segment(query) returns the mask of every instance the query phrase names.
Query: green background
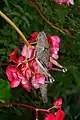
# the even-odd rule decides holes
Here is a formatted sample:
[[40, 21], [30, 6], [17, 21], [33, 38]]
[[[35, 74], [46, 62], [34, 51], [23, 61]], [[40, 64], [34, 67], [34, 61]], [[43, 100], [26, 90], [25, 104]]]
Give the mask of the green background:
[[[1, 18], [0, 19], [0, 101], [1, 103], [8, 102], [21, 102], [34, 106], [41, 108], [48, 108], [52, 105], [53, 101], [54, 98], [58, 98], [62, 97], [63, 99], [63, 109], [65, 113], [65, 120], [80, 120], [80, 0], [75, 0], [75, 4], [74, 5], [69, 7], [65, 4], [66, 5], [60, 5], [56, 4], [54, 0], [36, 0], [37, 4], [38, 7], [48, 20], [59, 27], [59, 28], [63, 28], [68, 30], [75, 38], [71, 37], [68, 34], [64, 35], [47, 24], [39, 15], [36, 11], [31, 3], [26, 0], [1, 0], [0, 3], [0, 7], [3, 12], [17, 25], [26, 37], [28, 40], [31, 33], [36, 32], [44, 31], [47, 34], [54, 35], [58, 35], [61, 39], [59, 55], [60, 56], [58, 61], [61, 65], [65, 66], [68, 70], [65, 74], [60, 72], [54, 72], [54, 71], [51, 73], [56, 80], [53, 84], [49, 85], [48, 90], [48, 96], [49, 100], [48, 104], [43, 104], [39, 97], [34, 94], [35, 90], [34, 90], [29, 93], [27, 92], [19, 86], [18, 88], [12, 89], [10, 87], [5, 72], [6, 68], [9, 64], [8, 61], [8, 57], [12, 50], [16, 48], [19, 48], [19, 53], [24, 44], [20, 37], [13, 28], [9, 25]], [[25, 120], [35, 120], [35, 112], [32, 111], [28, 109], [27, 110], [23, 108], [13, 107], [12, 108], [8, 107], [3, 107], [5, 108], [0, 108], [0, 120], [18, 120], [16, 119]], [[42, 120], [44, 115], [40, 114], [40, 118], [38, 119]]]

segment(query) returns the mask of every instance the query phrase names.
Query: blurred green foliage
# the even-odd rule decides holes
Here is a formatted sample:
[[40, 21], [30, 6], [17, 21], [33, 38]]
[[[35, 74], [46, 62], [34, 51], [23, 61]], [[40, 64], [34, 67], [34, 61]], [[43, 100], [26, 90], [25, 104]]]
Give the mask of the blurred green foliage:
[[[60, 58], [59, 58], [58, 62], [64, 66], [69, 70], [64, 74], [65, 73], [55, 72], [54, 71], [50, 74], [52, 74], [56, 80], [53, 84], [49, 85], [48, 90], [48, 95], [49, 101], [47, 105], [43, 105], [39, 98], [35, 96], [35, 90], [31, 91], [31, 93], [27, 93], [26, 91], [19, 87], [15, 89], [10, 89], [5, 72], [6, 67], [9, 65], [8, 61], [8, 57], [11, 51], [16, 48], [18, 47], [20, 52], [23, 45], [24, 44], [20, 37], [13, 28], [4, 21], [3, 18], [0, 18], [0, 80], [0, 102], [2, 102], [13, 101], [26, 103], [30, 105], [42, 108], [42, 107], [46, 108], [50, 107], [52, 103], [54, 98], [57, 98], [62, 97], [63, 99], [63, 108], [65, 112], [65, 120], [80, 120], [80, 11], [80, 0], [76, 0], [74, 6], [69, 7], [66, 5], [57, 5], [54, 0], [36, 0], [39, 8], [46, 17], [49, 20], [54, 24], [58, 25], [60, 27], [58, 28], [63, 28], [68, 29], [73, 36], [75, 36], [75, 38], [71, 38], [70, 36], [66, 35], [64, 35], [58, 31], [50, 27], [39, 15], [34, 8], [32, 4], [27, 1], [29, 0], [1, 0], [0, 3], [0, 7], [3, 12], [17, 25], [27, 38], [29, 38], [30, 33], [44, 31], [48, 34], [54, 35], [58, 35], [61, 39], [60, 51], [59, 54]], [[31, 110], [26, 110], [22, 108], [8, 108], [4, 107], [6, 108], [0, 108], [0, 120], [13, 120], [21, 119], [26, 120], [26, 119], [30, 120], [34, 120], [35, 118], [34, 112], [30, 111]], [[42, 117], [39, 118], [42, 120]]]

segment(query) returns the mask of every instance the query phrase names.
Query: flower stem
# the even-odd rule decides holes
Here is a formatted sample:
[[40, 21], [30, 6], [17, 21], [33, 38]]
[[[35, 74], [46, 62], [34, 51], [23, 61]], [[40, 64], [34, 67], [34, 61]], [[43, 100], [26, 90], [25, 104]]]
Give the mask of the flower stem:
[[54, 106], [53, 106], [47, 110], [50, 111], [54, 108], [56, 107]]
[[27, 46], [28, 47], [30, 48], [31, 46], [23, 34], [20, 30], [8, 17], [1, 11], [0, 12], [0, 16], [6, 20], [17, 32], [20, 36]]
[[37, 12], [38, 12], [42, 19], [46, 21], [46, 23], [47, 23], [53, 28], [59, 31], [64, 34], [66, 34], [63, 30], [54, 25], [49, 21], [47, 19], [41, 12], [37, 6], [36, 2], [32, 0], [29, 0], [33, 5]]
[[48, 109], [41, 109], [34, 107], [31, 106], [23, 103], [0, 103], [0, 107], [14, 107], [12, 106], [23, 107], [28, 108], [35, 111], [36, 113], [36, 120], [38, 120], [38, 112], [42, 112], [49, 113], [52, 108], [55, 108], [53, 107], [52, 107]]
[[38, 120], [38, 109], [36, 109], [36, 120]]
[[36, 110], [36, 108], [22, 103], [3, 103], [1, 104], [0, 102], [0, 107], [5, 107], [3, 106], [7, 107], [11, 107], [16, 106], [28, 108], [34, 110]]
[[34, 107], [31, 106], [23, 103], [0, 103], [0, 107], [11, 107], [15, 106], [28, 108], [34, 110], [34, 111], [43, 112], [49, 112], [49, 109], [45, 110], [47, 109], [42, 109]]
[[47, 23], [53, 28], [59, 31], [63, 34], [66, 35], [66, 34], [73, 38], [76, 38], [72, 35], [71, 34], [67, 29], [61, 29], [55, 25], [50, 22], [43, 14], [37, 6], [36, 2], [34, 1], [36, 0], [28, 0], [32, 5], [33, 3], [33, 6], [38, 13], [45, 22]]

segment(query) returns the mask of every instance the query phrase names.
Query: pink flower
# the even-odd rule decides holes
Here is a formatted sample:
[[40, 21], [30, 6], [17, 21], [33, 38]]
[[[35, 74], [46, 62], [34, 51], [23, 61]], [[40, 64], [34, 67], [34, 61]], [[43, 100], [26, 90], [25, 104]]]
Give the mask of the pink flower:
[[[19, 55], [18, 59], [16, 56], [18, 49], [16, 49], [8, 56], [10, 56], [9, 58], [9, 62], [14, 62], [14, 65], [11, 65], [7, 67], [6, 72], [11, 87], [14, 88], [21, 84], [23, 88], [24, 88], [28, 91], [30, 92], [31, 87], [31, 83], [32, 85], [35, 89], [40, 88], [40, 86], [45, 84], [45, 80], [46, 76], [43, 76], [45, 75], [39, 73], [39, 67], [37, 63], [36, 62], [35, 56], [36, 57], [35, 51], [35, 47], [33, 46], [30, 48], [28, 48], [25, 44], [22, 50], [21, 55], [20, 57]], [[58, 55], [60, 40], [61, 39], [57, 36], [49, 36], [51, 37], [47, 37], [48, 42], [50, 46], [50, 57], [53, 57], [54, 59], [58, 59], [59, 56]], [[35, 41], [36, 43], [36, 39], [38, 35], [38, 33], [35, 33], [31, 34], [31, 37], [29, 41], [31, 43]], [[50, 70], [52, 67], [52, 65], [49, 61], [49, 66], [48, 66]], [[28, 57], [27, 63], [26, 61], [26, 57]]]
[[34, 33], [33, 34], [32, 32], [31, 37], [29, 41], [30, 45], [32, 43], [34, 43], [36, 42], [36, 37], [37, 39], [38, 33], [36, 32]]
[[32, 86], [36, 89], [40, 88], [41, 85], [45, 84], [45, 76], [41, 74], [37, 73], [36, 72], [35, 77], [34, 75], [31, 81], [32, 82]]
[[55, 120], [63, 120], [65, 115], [64, 112], [64, 110], [63, 112], [60, 108], [55, 114], [56, 118]]
[[56, 109], [60, 109], [62, 105], [62, 98], [58, 98], [60, 99], [56, 99], [53, 104], [54, 104], [54, 105]]
[[67, 5], [69, 6], [71, 5], [69, 4], [74, 5], [74, 0], [67, 0]]
[[59, 57], [58, 55], [53, 53], [51, 56], [53, 58], [57, 60]]
[[11, 62], [12, 62], [16, 63], [16, 59], [17, 61], [16, 55], [18, 51], [17, 47], [16, 49], [12, 51], [12, 53], [8, 56], [10, 56], [8, 61]]
[[[32, 46], [29, 50], [25, 44], [24, 46], [21, 53], [22, 56], [26, 57], [27, 55], [28, 54], [28, 58], [31, 58], [35, 56], [34, 53], [35, 48]], [[28, 53], [28, 52], [29, 52], [30, 53]]]
[[39, 33], [35, 32], [31, 34], [31, 37], [35, 39], [37, 38], [38, 34]]
[[59, 46], [60, 42], [60, 38], [57, 36], [50, 36], [52, 37], [47, 37], [48, 39], [49, 45], [50, 43], [50, 56], [57, 60], [59, 58], [58, 54], [59, 48], [60, 44]]
[[25, 77], [26, 75], [27, 80], [29, 80], [31, 76], [31, 72], [29, 68], [27, 68], [25, 72]]
[[8, 66], [6, 69], [6, 73], [9, 81], [13, 81], [12, 80], [17, 78], [16, 71], [16, 66], [14, 65], [12, 66]]
[[12, 65], [7, 67], [6, 72], [8, 79], [10, 83], [11, 88], [14, 88], [18, 86], [18, 84], [19, 86], [21, 82], [23, 88], [24, 88], [28, 91], [30, 91], [31, 87], [30, 82], [29, 84], [29, 80], [31, 76], [31, 72], [29, 68], [27, 68], [26, 64], [22, 64], [21, 66], [17, 67], [17, 63], [16, 65]]
[[57, 36], [51, 36], [52, 43], [53, 42], [60, 43], [60, 38]]
[[21, 83], [22, 83], [22, 88], [23, 88], [29, 92], [30, 92], [31, 88], [30, 82], [24, 79], [23, 79]]
[[50, 47], [59, 48], [60, 38], [57, 36], [50, 36], [52, 37], [48, 37], [48, 41], [50, 45]]
[[23, 56], [19, 56], [18, 59], [16, 56], [18, 51], [17, 47], [16, 49], [12, 51], [12, 53], [8, 56], [10, 56], [8, 61], [11, 62], [17, 63], [17, 64], [21, 62], [25, 59]]
[[53, 114], [49, 113], [45, 118], [45, 120], [63, 120], [64, 118], [64, 112], [60, 109], [55, 113]]
[[15, 61], [18, 63], [20, 63], [26, 59], [22, 56], [19, 56], [17, 60]]
[[28, 61], [29, 66], [33, 72], [38, 73], [39, 71], [38, 66], [35, 59], [31, 59], [33, 60]]
[[45, 120], [56, 120], [55, 117], [55, 115], [50, 113], [45, 117]]
[[20, 84], [21, 80], [19, 79], [15, 79], [11, 82], [10, 83], [11, 88], [15, 88], [16, 87]]
[[74, 5], [74, 0], [56, 0], [56, 3], [60, 4], [67, 3], [68, 7], [69, 6], [71, 5], [69, 4]]

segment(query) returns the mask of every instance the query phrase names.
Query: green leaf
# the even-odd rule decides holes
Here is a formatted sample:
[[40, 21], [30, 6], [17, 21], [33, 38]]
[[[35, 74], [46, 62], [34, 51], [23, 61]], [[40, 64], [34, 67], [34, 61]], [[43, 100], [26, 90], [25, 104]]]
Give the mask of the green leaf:
[[8, 14], [12, 16], [16, 16], [19, 17], [20, 15], [21, 14], [15, 11], [12, 12]]
[[74, 79], [77, 85], [77, 87], [80, 87], [80, 73], [75, 66], [74, 68], [73, 66], [72, 72]]
[[5, 54], [6, 52], [7, 51], [3, 48], [4, 49], [0, 49], [0, 54]]
[[10, 3], [22, 13], [24, 13], [24, 12], [23, 8], [19, 5], [15, 4], [11, 2]]
[[9, 5], [8, 0], [3, 0], [6, 6], [9, 8]]
[[1, 78], [0, 83], [0, 101], [9, 100], [9, 99], [11, 95], [10, 94], [10, 86], [8, 81], [6, 80], [2, 80]]
[[21, 19], [25, 22], [25, 23], [29, 28], [30, 26], [30, 24], [28, 19], [24, 16], [23, 15]]

